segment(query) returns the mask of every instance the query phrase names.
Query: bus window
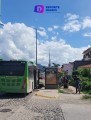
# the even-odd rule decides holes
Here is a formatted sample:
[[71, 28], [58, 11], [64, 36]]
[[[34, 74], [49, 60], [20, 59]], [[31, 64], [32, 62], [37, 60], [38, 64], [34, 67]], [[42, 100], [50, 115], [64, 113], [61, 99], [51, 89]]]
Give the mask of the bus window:
[[33, 74], [33, 66], [29, 66], [28, 69], [28, 76], [30, 81], [31, 79], [31, 77], [32, 79], [34, 75]]
[[25, 71], [25, 63], [17, 62], [9, 62], [7, 61], [3, 62], [4, 61], [0, 62], [0, 76], [23, 76]]

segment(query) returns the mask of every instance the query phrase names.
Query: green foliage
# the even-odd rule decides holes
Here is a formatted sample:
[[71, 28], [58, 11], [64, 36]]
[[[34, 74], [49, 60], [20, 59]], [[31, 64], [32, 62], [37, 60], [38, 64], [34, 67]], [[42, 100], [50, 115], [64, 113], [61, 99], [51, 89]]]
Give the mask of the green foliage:
[[79, 68], [78, 71], [81, 76], [85, 77], [89, 77], [90, 75], [90, 70], [86, 68]]
[[61, 64], [52, 63], [53, 65], [53, 67], [57, 67], [57, 69], [60, 65]]
[[88, 69], [84, 69], [81, 74], [82, 74], [83, 77], [89, 77], [89, 70]]
[[86, 95], [82, 96], [82, 99], [90, 99], [91, 101], [91, 95]]
[[58, 93], [64, 93], [64, 91], [62, 89], [58, 88]]
[[73, 78], [71, 77], [69, 80], [69, 85], [74, 86], [75, 86], [75, 82]]
[[89, 91], [85, 91], [82, 93], [87, 94], [91, 95], [91, 90]]
[[86, 80], [87, 81], [83, 81], [82, 84], [82, 90], [84, 91], [88, 91], [86, 92], [91, 91], [91, 82]]
[[63, 73], [58, 72], [58, 79], [63, 76]]
[[79, 75], [79, 71], [78, 70], [74, 70], [76, 71], [73, 71], [72, 76]]
[[[80, 79], [82, 84], [81, 87], [82, 85], [82, 91], [87, 93], [91, 93], [91, 80], [90, 76], [91, 78], [90, 74], [90, 70], [86, 68], [80, 68], [76, 70], [72, 73], [72, 76], [76, 76], [75, 75], [79, 76]], [[74, 86], [75, 83], [71, 80], [71, 84]]]
[[0, 59], [0, 61], [3, 61], [3, 59]]

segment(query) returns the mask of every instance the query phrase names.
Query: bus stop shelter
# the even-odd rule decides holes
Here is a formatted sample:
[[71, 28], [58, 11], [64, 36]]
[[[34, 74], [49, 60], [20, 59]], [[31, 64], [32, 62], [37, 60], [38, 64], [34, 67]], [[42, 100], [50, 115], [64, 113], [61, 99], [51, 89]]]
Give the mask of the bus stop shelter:
[[49, 67], [45, 69], [45, 89], [57, 89], [58, 87], [58, 76], [57, 78], [58, 69], [54, 67]]

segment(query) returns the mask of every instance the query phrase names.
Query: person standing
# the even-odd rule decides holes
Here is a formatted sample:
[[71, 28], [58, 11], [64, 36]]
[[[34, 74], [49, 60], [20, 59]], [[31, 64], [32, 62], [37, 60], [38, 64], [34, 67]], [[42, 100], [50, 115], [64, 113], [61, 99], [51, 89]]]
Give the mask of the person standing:
[[78, 90], [80, 95], [81, 87], [81, 82], [80, 77], [79, 79], [76, 75], [74, 78], [75, 82], [76, 92], [77, 95]]
[[64, 88], [68, 88], [68, 79], [64, 76], [62, 81], [63, 81]]

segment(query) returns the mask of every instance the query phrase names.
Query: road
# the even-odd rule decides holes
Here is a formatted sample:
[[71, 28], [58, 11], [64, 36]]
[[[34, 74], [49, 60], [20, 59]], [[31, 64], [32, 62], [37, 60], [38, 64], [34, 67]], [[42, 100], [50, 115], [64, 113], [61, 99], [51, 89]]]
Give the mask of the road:
[[80, 99], [82, 98], [82, 94], [78, 95], [80, 94], [61, 94], [60, 97], [60, 105], [62, 109], [65, 119], [66, 120], [91, 120], [91, 101], [87, 100], [88, 101]]
[[[47, 97], [39, 96], [38, 94], [36, 95], [37, 92], [33, 92], [35, 93], [31, 93], [25, 97], [17, 95], [15, 96], [9, 95], [5, 95], [1, 97], [0, 98], [0, 120], [64, 120], [64, 118], [61, 107], [60, 106], [59, 101], [58, 99], [46, 96]], [[47, 95], [48, 92], [49, 91], [45, 91]], [[49, 92], [51, 93], [51, 89]], [[44, 90], [43, 91], [44, 93]]]
[[74, 92], [68, 93], [62, 94], [64, 93], [58, 93], [58, 91], [56, 90], [49, 90], [41, 89], [41, 90], [31, 93], [25, 97], [21, 95], [4, 95], [0, 97], [0, 120], [91, 120], [91, 101], [81, 100], [82, 94], [74, 94]]

